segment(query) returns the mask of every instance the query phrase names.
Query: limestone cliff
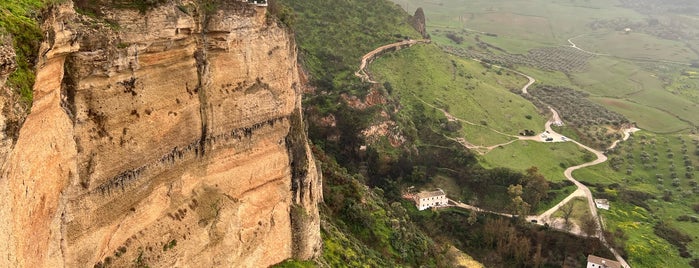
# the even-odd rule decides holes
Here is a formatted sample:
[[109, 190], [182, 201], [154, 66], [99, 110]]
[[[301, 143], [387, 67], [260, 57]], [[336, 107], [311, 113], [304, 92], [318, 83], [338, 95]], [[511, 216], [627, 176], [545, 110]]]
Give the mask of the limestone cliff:
[[0, 267], [72, 267], [147, 264], [151, 267], [211, 267], [215, 266], [264, 267], [291, 257], [312, 258], [319, 253], [321, 244], [317, 203], [321, 200], [321, 179], [308, 148], [300, 111], [300, 96], [303, 85], [299, 82], [296, 49], [292, 36], [268, 14], [266, 8], [237, 1], [209, 1], [206, 5], [184, 0], [167, 2], [144, 11], [101, 7], [99, 19], [77, 14], [71, 2], [54, 8], [44, 19], [43, 29], [47, 39], [41, 47], [34, 93], [34, 104], [0, 173], [0, 239], [7, 242], [0, 246]]

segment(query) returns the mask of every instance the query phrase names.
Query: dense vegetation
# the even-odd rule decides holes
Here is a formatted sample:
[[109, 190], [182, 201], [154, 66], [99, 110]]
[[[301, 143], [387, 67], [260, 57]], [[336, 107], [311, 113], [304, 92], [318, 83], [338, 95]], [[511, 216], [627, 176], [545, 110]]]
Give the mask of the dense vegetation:
[[469, 47], [472, 49], [466, 49], [449, 46], [445, 46], [445, 49], [451, 53], [470, 58], [478, 59], [487, 62], [507, 67], [513, 67], [519, 65], [526, 65], [544, 70], [555, 71], [560, 71], [566, 73], [582, 70], [593, 56], [570, 47], [547, 47], [531, 49], [525, 54], [511, 54], [506, 52], [499, 48], [481, 40], [478, 35], [475, 35], [474, 40], [476, 47]]
[[545, 227], [518, 223], [518, 219], [510, 219], [454, 209], [449, 209], [436, 212], [426, 211], [421, 212], [413, 211], [410, 215], [426, 230], [435, 238], [451, 241], [458, 247], [474, 255], [476, 259], [482, 260], [486, 267], [584, 267], [587, 255], [592, 254], [609, 258], [614, 258], [596, 238], [581, 238], [568, 234], [549, 230]]
[[589, 94], [565, 87], [557, 86], [540, 85], [529, 88], [529, 93], [522, 96], [528, 99], [543, 111], [547, 110], [549, 106], [559, 112], [564, 122], [570, 125], [579, 141], [590, 146], [603, 150], [609, 147], [613, 141], [622, 138], [618, 131], [623, 127], [629, 125], [630, 121], [620, 114], [607, 109], [603, 106], [587, 99]]
[[38, 48], [42, 37], [38, 22], [40, 16], [41, 10], [45, 5], [47, 1], [35, 0], [19, 0], [17, 1], [4, 1], [0, 2], [0, 42], [12, 42], [16, 55], [17, 70], [12, 73], [8, 79], [8, 86], [21, 95], [22, 101], [25, 106], [30, 105], [32, 100], [32, 87], [35, 79], [34, 66], [38, 52]]

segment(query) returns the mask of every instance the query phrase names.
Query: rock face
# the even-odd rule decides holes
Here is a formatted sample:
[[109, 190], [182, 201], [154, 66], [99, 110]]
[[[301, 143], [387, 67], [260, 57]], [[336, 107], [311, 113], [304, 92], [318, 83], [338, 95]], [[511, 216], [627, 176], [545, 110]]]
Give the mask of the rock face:
[[307, 144], [300, 111], [300, 95], [304, 86], [299, 82], [296, 49], [292, 36], [267, 15], [265, 8], [236, 1], [218, 1], [214, 5], [200, 6], [195, 1], [155, 6], [143, 14], [136, 10], [102, 8], [103, 20], [77, 15], [71, 3], [55, 7], [45, 18], [43, 28], [47, 38], [40, 52], [33, 106], [0, 173], [0, 239], [8, 242], [0, 246], [0, 267], [71, 267], [146, 264], [152, 267], [265, 267], [291, 257], [306, 259], [319, 255], [321, 245], [317, 202], [322, 199], [321, 180]]
[[12, 105], [11, 101], [12, 97], [11, 90], [5, 87], [5, 84], [9, 76], [17, 67], [15, 60], [16, 55], [12, 45], [10, 38], [0, 36], [0, 163], [3, 163], [12, 145], [12, 133], [7, 132], [12, 132], [9, 128], [8, 124], [11, 120], [7, 117], [12, 117], [11, 109]]
[[429, 38], [429, 34], [427, 33], [426, 26], [426, 20], [425, 15], [423, 10], [420, 6], [415, 12], [413, 16], [410, 18], [410, 22], [413, 27], [414, 28], [421, 34], [423, 38], [427, 39]]

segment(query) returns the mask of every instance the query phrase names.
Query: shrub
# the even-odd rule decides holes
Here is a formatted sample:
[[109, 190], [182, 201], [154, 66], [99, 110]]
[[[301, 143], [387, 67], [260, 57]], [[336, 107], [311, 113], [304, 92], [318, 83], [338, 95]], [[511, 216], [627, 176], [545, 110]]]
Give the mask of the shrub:
[[687, 251], [686, 244], [692, 241], [692, 239], [689, 235], [685, 234], [678, 230], [673, 228], [665, 223], [661, 222], [654, 226], [654, 233], [667, 241], [671, 244], [678, 248], [680, 255], [684, 258], [688, 258], [692, 256]]
[[457, 44], [461, 44], [464, 40], [464, 38], [455, 34], [450, 32], [451, 33], [447, 33], [446, 36], [448, 38]]

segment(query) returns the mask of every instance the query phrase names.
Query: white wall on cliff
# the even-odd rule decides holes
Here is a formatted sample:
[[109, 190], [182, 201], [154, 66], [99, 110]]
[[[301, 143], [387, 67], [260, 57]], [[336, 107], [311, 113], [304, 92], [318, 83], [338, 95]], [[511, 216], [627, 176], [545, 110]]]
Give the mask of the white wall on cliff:
[[[300, 126], [300, 84], [297, 70], [296, 49], [292, 35], [265, 15], [267, 9], [235, 1], [220, 1], [213, 10], [204, 9], [194, 2], [160, 4], [143, 14], [135, 10], [102, 8], [103, 17], [112, 27], [102, 21], [76, 14], [71, 3], [54, 8], [42, 26], [48, 38], [41, 47], [33, 109], [22, 127], [16, 144], [2, 167], [0, 182], [0, 238], [8, 242], [0, 246], [0, 266], [47, 267], [76, 267], [111, 264], [118, 266], [129, 265], [140, 259], [151, 267], [182, 266], [228, 266], [251, 267], [267, 266], [291, 257], [310, 258], [320, 253], [320, 240], [317, 202], [322, 199], [320, 179]], [[294, 216], [292, 210], [306, 214], [302, 217]]]

